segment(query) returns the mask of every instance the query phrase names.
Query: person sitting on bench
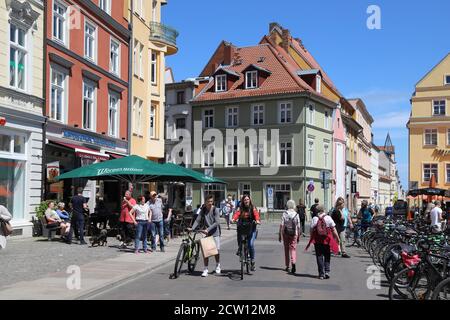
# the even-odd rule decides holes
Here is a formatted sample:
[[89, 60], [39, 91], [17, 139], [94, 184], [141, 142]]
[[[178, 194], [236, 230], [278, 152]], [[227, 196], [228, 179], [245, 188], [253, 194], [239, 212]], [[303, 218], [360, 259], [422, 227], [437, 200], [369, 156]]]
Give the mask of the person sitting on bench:
[[67, 223], [62, 220], [59, 216], [55, 210], [55, 203], [56, 202], [52, 201], [48, 204], [48, 208], [45, 213], [45, 217], [47, 221], [47, 226], [48, 228], [57, 227], [61, 227], [61, 237], [64, 238], [67, 234], [68, 229], [69, 231], [70, 224]]

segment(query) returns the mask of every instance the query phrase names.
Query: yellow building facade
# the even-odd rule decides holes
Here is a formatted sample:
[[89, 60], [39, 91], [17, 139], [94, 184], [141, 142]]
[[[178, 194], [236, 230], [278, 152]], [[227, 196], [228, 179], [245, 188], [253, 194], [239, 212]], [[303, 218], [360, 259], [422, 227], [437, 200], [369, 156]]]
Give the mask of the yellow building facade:
[[128, 0], [124, 15], [133, 26], [132, 35], [132, 49], [131, 58], [132, 62], [131, 69], [132, 80], [131, 101], [131, 143], [130, 154], [137, 155], [155, 161], [164, 159], [164, 115], [165, 91], [165, 56], [177, 53], [176, 39], [179, 32], [161, 23], [161, 7], [168, 3], [164, 0]]
[[410, 189], [420, 188], [428, 186], [432, 173], [436, 176], [437, 183], [435, 187], [446, 189], [450, 188], [450, 54], [449, 54], [440, 62], [417, 83], [415, 91], [411, 100], [412, 108], [410, 118], [407, 126], [409, 130], [409, 177]]

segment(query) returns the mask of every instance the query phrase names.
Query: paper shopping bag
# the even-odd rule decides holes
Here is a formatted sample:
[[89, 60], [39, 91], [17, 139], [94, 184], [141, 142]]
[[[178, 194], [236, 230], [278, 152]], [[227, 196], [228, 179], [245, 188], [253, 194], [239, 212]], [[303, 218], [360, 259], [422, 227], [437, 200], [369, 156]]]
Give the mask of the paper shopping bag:
[[201, 246], [203, 257], [206, 258], [211, 257], [209, 256], [214, 256], [218, 254], [218, 251], [214, 238], [211, 236], [207, 237], [205, 237], [200, 240], [200, 244]]

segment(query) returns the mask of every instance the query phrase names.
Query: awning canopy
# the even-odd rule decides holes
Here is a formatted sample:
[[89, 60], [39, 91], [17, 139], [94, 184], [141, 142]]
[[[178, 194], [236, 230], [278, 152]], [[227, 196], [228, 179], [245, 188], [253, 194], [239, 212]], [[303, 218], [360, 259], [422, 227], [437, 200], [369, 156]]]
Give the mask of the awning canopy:
[[77, 145], [55, 141], [51, 140], [51, 142], [74, 150], [76, 156], [85, 159], [96, 160], [105, 161], [110, 159], [110, 155], [102, 153], [98, 151], [85, 147]]

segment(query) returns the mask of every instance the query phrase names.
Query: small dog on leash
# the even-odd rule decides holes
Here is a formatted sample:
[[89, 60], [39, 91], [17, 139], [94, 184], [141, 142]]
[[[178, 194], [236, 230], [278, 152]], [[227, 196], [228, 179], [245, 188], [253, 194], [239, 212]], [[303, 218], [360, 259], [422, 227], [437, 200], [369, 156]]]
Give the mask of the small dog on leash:
[[92, 236], [90, 239], [91, 247], [99, 246], [103, 246], [107, 245], [107, 231], [106, 229], [102, 229], [100, 232], [100, 234]]

